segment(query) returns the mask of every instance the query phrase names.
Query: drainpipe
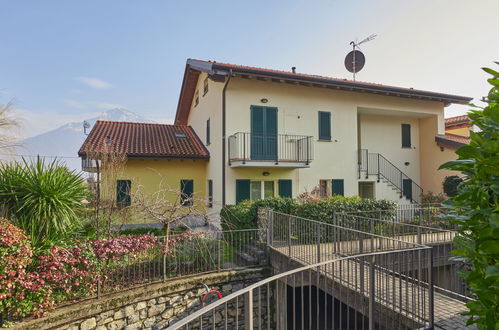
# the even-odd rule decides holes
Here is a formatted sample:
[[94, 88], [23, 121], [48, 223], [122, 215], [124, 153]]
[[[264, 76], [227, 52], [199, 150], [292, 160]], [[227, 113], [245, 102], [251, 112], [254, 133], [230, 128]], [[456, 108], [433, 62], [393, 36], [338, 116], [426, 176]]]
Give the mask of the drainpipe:
[[229, 72], [229, 75], [222, 92], [222, 207], [226, 205], [226, 169], [225, 171], [226, 163], [226, 90], [232, 76], [232, 68]]

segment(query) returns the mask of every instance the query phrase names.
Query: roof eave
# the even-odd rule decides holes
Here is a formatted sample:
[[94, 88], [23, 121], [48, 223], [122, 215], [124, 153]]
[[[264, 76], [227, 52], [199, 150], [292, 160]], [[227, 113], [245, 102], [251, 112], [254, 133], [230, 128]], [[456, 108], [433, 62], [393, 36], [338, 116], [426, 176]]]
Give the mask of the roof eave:
[[349, 81], [347, 80], [343, 81], [337, 80], [333, 81], [329, 79], [318, 77], [310, 77], [298, 76], [292, 73], [287, 73], [256, 70], [256, 69], [227, 66], [222, 64], [215, 63], [211, 63], [214, 71], [230, 70], [234, 73], [249, 74], [256, 76], [276, 78], [305, 82], [317, 83], [352, 91], [360, 91], [373, 93], [377, 94], [382, 93], [387, 93], [391, 96], [406, 97], [421, 99], [428, 99], [434, 101], [442, 102], [447, 105], [451, 103], [462, 104], [468, 104], [473, 98], [468, 97], [438, 93], [415, 90], [412, 92], [406, 89], [387, 86], [380, 86]]

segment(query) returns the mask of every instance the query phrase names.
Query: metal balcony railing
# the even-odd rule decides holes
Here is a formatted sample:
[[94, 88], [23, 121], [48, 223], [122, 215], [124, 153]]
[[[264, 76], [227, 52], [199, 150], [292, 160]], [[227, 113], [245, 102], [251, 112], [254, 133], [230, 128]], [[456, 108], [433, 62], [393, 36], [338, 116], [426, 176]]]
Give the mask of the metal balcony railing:
[[230, 163], [237, 162], [244, 164], [247, 162], [274, 162], [276, 165], [280, 163], [302, 163], [308, 165], [313, 159], [313, 136], [277, 134], [260, 134], [239, 132], [229, 136], [229, 159]]
[[82, 171], [92, 173], [96, 173], [98, 170], [98, 165], [100, 165], [100, 161], [99, 160], [84, 158], [82, 158]]

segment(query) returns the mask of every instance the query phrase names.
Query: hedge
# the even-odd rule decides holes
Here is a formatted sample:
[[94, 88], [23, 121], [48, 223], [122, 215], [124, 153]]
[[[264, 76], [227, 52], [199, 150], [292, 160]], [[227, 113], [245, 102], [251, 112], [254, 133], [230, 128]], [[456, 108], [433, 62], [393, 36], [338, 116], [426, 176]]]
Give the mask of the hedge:
[[305, 198], [297, 199], [278, 197], [269, 198], [253, 202], [249, 201], [245, 201], [236, 205], [227, 205], [221, 209], [221, 222], [223, 230], [246, 229], [257, 228], [257, 207], [263, 207], [279, 212], [328, 223], [332, 223], [333, 218], [335, 213], [342, 212], [349, 212], [378, 210], [395, 211], [397, 206], [395, 202], [387, 200], [378, 200], [362, 199], [359, 197], [354, 197], [332, 196], [334, 197], [321, 199], [311, 198]]

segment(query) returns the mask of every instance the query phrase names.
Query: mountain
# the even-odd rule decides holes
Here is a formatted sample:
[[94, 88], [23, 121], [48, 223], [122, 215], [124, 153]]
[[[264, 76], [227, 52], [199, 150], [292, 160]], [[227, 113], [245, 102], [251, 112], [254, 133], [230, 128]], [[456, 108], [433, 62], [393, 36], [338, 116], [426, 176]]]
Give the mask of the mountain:
[[[25, 139], [18, 153], [36, 156], [37, 155], [60, 157], [60, 160], [65, 162], [68, 167], [72, 169], [81, 170], [81, 162], [77, 154], [79, 149], [86, 137], [83, 131], [83, 122], [72, 122], [59, 127], [59, 128]], [[85, 120], [93, 127], [97, 120], [103, 120], [152, 123], [155, 122], [125, 109], [117, 108], [103, 112], [99, 116]]]

